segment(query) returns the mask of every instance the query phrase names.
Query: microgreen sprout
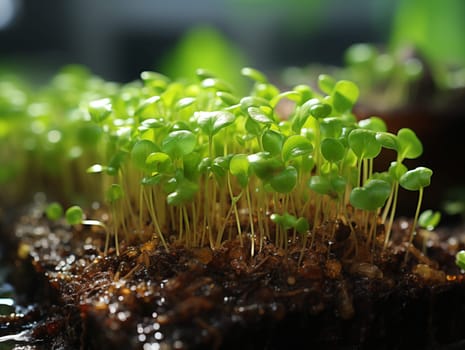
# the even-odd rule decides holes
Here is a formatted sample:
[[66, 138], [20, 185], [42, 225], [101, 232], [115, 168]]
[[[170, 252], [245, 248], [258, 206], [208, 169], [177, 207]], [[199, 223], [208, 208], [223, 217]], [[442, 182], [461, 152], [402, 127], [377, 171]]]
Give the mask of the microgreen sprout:
[[455, 259], [456, 264], [461, 270], [465, 270], [465, 250], [460, 250], [456, 255], [456, 261]]
[[440, 223], [441, 217], [441, 212], [428, 209], [428, 210], [423, 211], [420, 215], [418, 219], [418, 222], [419, 226], [424, 228], [430, 231], [434, 230], [439, 223]]
[[[74, 205], [68, 208], [65, 213], [65, 219], [69, 225], [82, 225], [97, 226], [103, 229], [106, 235], [106, 238], [104, 254], [106, 255], [108, 250], [110, 233], [106, 225], [102, 222], [98, 220], [86, 219], [83, 210], [80, 206]], [[119, 247], [117, 242], [117, 238], [115, 239], [116, 247], [116, 254], [119, 255]]]
[[[430, 185], [430, 181], [432, 174], [432, 170], [428, 168], [424, 167], [417, 167], [416, 169], [410, 170], [405, 173], [400, 177], [399, 182], [402, 187], [408, 190], [413, 191], [418, 191], [419, 195], [418, 196], [417, 206], [413, 220], [413, 222], [409, 236], [409, 245], [413, 244], [412, 243], [415, 232], [418, 219], [420, 214], [420, 210], [422, 201], [424, 188]], [[405, 261], [407, 261], [408, 253], [408, 249], [405, 257]]]
[[439, 223], [440, 223], [441, 217], [441, 212], [428, 209], [428, 210], [423, 211], [419, 216], [418, 221], [418, 225], [426, 230], [423, 231], [424, 238], [423, 236], [423, 254], [426, 254], [426, 249], [428, 237], [430, 231], [434, 230]]
[[54, 221], [58, 220], [62, 217], [64, 213], [63, 208], [58, 202], [52, 202], [46, 207], [45, 212], [46, 215], [48, 219]]

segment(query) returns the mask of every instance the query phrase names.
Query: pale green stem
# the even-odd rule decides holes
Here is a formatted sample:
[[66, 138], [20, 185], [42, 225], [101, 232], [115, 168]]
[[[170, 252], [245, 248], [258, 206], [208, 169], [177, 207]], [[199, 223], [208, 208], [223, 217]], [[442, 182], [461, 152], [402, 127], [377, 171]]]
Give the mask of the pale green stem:
[[423, 190], [422, 186], [419, 190], [419, 195], [415, 214], [414, 218], [409, 236], [409, 241], [407, 250], [405, 255], [404, 264], [406, 264], [408, 259], [409, 248], [411, 247], [413, 240], [420, 211], [423, 194]]

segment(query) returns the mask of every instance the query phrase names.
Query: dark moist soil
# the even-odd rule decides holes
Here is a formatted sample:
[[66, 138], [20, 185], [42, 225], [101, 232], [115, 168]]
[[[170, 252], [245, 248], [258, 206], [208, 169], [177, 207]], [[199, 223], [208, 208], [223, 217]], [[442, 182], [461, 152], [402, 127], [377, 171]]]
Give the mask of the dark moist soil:
[[37, 349], [243, 349], [287, 349], [310, 348], [341, 349], [461, 349], [465, 347], [465, 279], [454, 265], [454, 253], [463, 246], [458, 239], [437, 232], [429, 236], [426, 256], [420, 253], [423, 240], [416, 241], [418, 248], [410, 249], [408, 264], [403, 264], [407, 244], [403, 240], [409, 227], [406, 220], [398, 220], [395, 226], [393, 244], [384, 252], [369, 258], [350, 261], [343, 258], [348, 240], [343, 226], [339, 230], [329, 252], [328, 246], [316, 240], [312, 251], [305, 251], [300, 264], [301, 249], [291, 244], [287, 253], [268, 242], [261, 252], [251, 258], [247, 242], [242, 248], [237, 240], [225, 242], [222, 248], [214, 251], [207, 248], [189, 249], [173, 243], [168, 253], [153, 240], [123, 246], [119, 257], [112, 251], [105, 257], [101, 251], [104, 238], [101, 233], [82, 228], [73, 233], [64, 225], [51, 224], [40, 215], [28, 213], [16, 225], [15, 236], [19, 241], [14, 282], [19, 291], [28, 291], [27, 300], [41, 302], [22, 317], [3, 317], [8, 329], [23, 329], [25, 323], [35, 322], [30, 343]]

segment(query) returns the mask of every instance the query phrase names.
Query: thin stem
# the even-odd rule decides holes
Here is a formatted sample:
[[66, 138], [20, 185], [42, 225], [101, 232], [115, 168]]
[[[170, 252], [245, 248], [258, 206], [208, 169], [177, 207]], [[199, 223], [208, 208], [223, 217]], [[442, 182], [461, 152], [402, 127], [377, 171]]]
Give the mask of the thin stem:
[[243, 189], [238, 196], [234, 197], [231, 185], [230, 176], [228, 172], [227, 178], [228, 188], [231, 200], [231, 205], [233, 206], [238, 234], [240, 243], [240, 246], [243, 247], [243, 243], [241, 225], [239, 213], [237, 207], [237, 203], [242, 196], [243, 192]]
[[83, 225], [96, 226], [103, 228], [104, 231], [106, 235], [104, 253], [104, 255], [107, 255], [109, 242], [110, 234], [110, 233], [107, 226], [102, 222], [97, 220], [83, 220], [82, 223]]
[[115, 243], [116, 255], [119, 256], [119, 245], [118, 228], [118, 223], [117, 219], [118, 217], [116, 214], [115, 206], [113, 204], [111, 207], [112, 215], [114, 222], [114, 237]]
[[154, 225], [156, 235], [160, 238], [161, 242], [167, 252], [169, 251], [169, 249], [164, 238], [163, 234], [162, 234], [154, 208], [153, 203], [154, 202], [152, 197], [153, 193], [151, 191], [147, 193], [144, 187], [143, 191], [146, 201], [150, 217], [151, 217], [153, 225]]
[[420, 211], [422, 200], [423, 194], [423, 190], [422, 186], [419, 190], [419, 196], [418, 198], [416, 210], [411, 230], [409, 236], [409, 241], [407, 250], [405, 255], [404, 264], [406, 264], [408, 259], [409, 248], [411, 247], [413, 240]]
[[[177, 207], [178, 215], [178, 219], [179, 225], [178, 224], [179, 232], [178, 236], [179, 241], [182, 241], [182, 239], [184, 231], [184, 221], [182, 213], [181, 207]], [[189, 247], [188, 244], [187, 239], [186, 242], [186, 246]]]
[[393, 202], [392, 204], [390, 216], [386, 230], [384, 245], [383, 249], [385, 249], [386, 248], [389, 241], [392, 227], [394, 220], [397, 203], [398, 197], [398, 193], [399, 183], [397, 182], [395, 183], [394, 194]]
[[252, 208], [250, 196], [250, 191], [248, 186], [247, 185], [246, 194], [246, 198], [248, 207], [248, 211], [249, 221], [251, 233], [251, 256], [254, 256], [255, 244], [255, 238], [254, 225], [253, 221]]
[[186, 242], [188, 242], [188, 246], [192, 246], [196, 244], [195, 243], [192, 238], [191, 235], [190, 221], [188, 213], [185, 205], [183, 204], [181, 208], [181, 213], [182, 211], [184, 219], [186, 234]]
[[143, 223], [143, 187], [141, 186], [139, 186], [139, 230], [141, 230], [142, 231], [144, 226], [145, 226]]

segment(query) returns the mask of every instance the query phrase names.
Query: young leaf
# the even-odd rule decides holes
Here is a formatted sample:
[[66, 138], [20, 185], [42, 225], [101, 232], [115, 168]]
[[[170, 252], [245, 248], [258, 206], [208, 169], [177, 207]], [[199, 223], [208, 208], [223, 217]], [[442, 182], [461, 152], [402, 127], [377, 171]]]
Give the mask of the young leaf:
[[333, 175], [327, 174], [329, 175], [316, 175], [312, 176], [308, 184], [309, 188], [318, 193], [322, 195], [327, 195], [333, 198], [338, 198], [344, 191], [346, 187], [346, 182], [345, 178], [339, 175]]
[[330, 193], [332, 187], [328, 177], [324, 176], [315, 175], [310, 178], [308, 185], [308, 187], [317, 193], [322, 195]]
[[72, 225], [81, 224], [84, 219], [84, 215], [83, 211], [80, 207], [75, 205], [70, 207], [66, 210], [65, 217], [68, 224]]
[[424, 167], [419, 167], [408, 171], [401, 176], [399, 180], [400, 185], [404, 188], [411, 191], [417, 191], [422, 188], [429, 186], [430, 184], [432, 173], [433, 173], [431, 169]]
[[318, 86], [321, 91], [328, 95], [331, 95], [336, 84], [336, 82], [331, 76], [324, 74], [322, 74], [318, 76]]
[[364, 129], [355, 129], [350, 132], [348, 140], [349, 142], [349, 146], [359, 159], [368, 159], [375, 158], [380, 153], [381, 149], [381, 144], [377, 140], [373, 131]]
[[276, 191], [280, 193], [288, 193], [292, 191], [296, 185], [297, 181], [298, 174], [296, 168], [292, 166], [288, 166], [281, 172], [271, 177], [270, 182], [271, 187]]
[[232, 113], [224, 111], [212, 111], [210, 112], [202, 111], [200, 112], [196, 112], [195, 115], [196, 120], [203, 132], [210, 136], [213, 136], [223, 128], [233, 123], [235, 118], [235, 117]]
[[153, 106], [159, 102], [161, 101], [161, 97], [158, 95], [154, 95], [142, 101], [138, 107], [135, 112], [136, 115], [143, 115], [143, 113], [144, 111], [149, 109], [149, 107]]
[[141, 122], [141, 124], [138, 128], [138, 130], [143, 131], [145, 131], [151, 129], [155, 129], [165, 127], [167, 124], [166, 120], [163, 118], [150, 118]]
[[265, 75], [261, 72], [253, 68], [249, 67], [244, 67], [243, 69], [242, 67], [241, 73], [242, 75], [251, 79], [258, 83], [267, 83], [267, 79]]
[[256, 107], [265, 106], [271, 108], [269, 104], [268, 100], [258, 96], [246, 96], [241, 99], [240, 102], [241, 109], [246, 113], [248, 112], [249, 107]]
[[217, 178], [218, 179], [223, 178], [227, 173], [229, 169], [229, 163], [231, 158], [229, 157], [217, 157], [212, 161], [211, 166], [211, 171]]
[[262, 143], [264, 151], [265, 151], [271, 154], [270, 155], [274, 156], [280, 154], [283, 144], [284, 140], [284, 136], [280, 133], [276, 131], [267, 129], [262, 135]]
[[201, 81], [210, 78], [215, 78], [216, 76], [214, 73], [207, 69], [203, 68], [197, 68], [195, 72], [196, 75]]
[[155, 153], [150, 153], [147, 157], [145, 162], [146, 164], [146, 168], [153, 172], [162, 172], [162, 173], [166, 172], [170, 170], [172, 166], [172, 161], [168, 154], [161, 152], [153, 152]]
[[300, 96], [300, 100], [298, 101], [296, 101], [298, 105], [300, 105], [304, 103], [305, 101], [309, 100], [314, 97], [313, 96], [314, 94], [312, 90], [308, 85], [304, 84], [301, 84], [296, 86], [292, 89], [301, 95]]
[[311, 98], [298, 107], [294, 116], [292, 120], [292, 130], [297, 133], [299, 133], [302, 128], [311, 114], [310, 113], [311, 108], [315, 105], [320, 104], [320, 100], [316, 98]]
[[288, 214], [290, 213], [285, 213], [282, 215], [276, 214], [278, 213], [273, 213], [270, 217], [271, 220], [276, 224], [280, 226], [284, 229], [287, 230], [291, 228], [295, 227], [296, 223], [297, 223], [297, 219], [295, 216]]
[[227, 82], [221, 79], [215, 78], [207, 78], [203, 80], [202, 79], [201, 86], [204, 88], [210, 88], [214, 89], [218, 91], [232, 92], [233, 90], [232, 86]]
[[394, 179], [392, 175], [385, 171], [383, 172], [376, 172], [372, 174], [370, 178], [372, 179], [376, 179], [385, 181], [389, 183], [392, 186]]
[[283, 165], [281, 161], [276, 158], [272, 157], [268, 154], [264, 152], [260, 152], [258, 153], [252, 154], [248, 156], [248, 161], [250, 165], [250, 170], [262, 180], [267, 181], [277, 174], [283, 169]]
[[313, 152], [313, 146], [311, 142], [305, 137], [300, 135], [293, 135], [286, 139], [283, 145], [282, 150], [282, 159], [286, 162], [297, 157], [307, 155]]
[[282, 93], [280, 93], [272, 98], [270, 102], [270, 106], [274, 108], [283, 99], [287, 99], [293, 101], [297, 103], [301, 101], [301, 97], [302, 98], [300, 93], [296, 91], [286, 91]]
[[361, 128], [366, 129], [367, 129], [378, 132], [386, 132], [387, 128], [386, 124], [383, 119], [380, 118], [375, 116], [373, 116], [359, 121], [358, 124]]
[[390, 166], [388, 170], [389, 175], [397, 181], [408, 171], [407, 167], [401, 163], [397, 162], [391, 162]]
[[188, 154], [183, 157], [183, 176], [191, 181], [198, 181], [198, 178], [200, 174], [199, 171], [199, 166], [202, 159], [201, 154], [195, 151]]
[[380, 143], [382, 147], [393, 150], [398, 151], [398, 147], [397, 136], [391, 133], [387, 132], [377, 132], [376, 135], [376, 140]]
[[217, 93], [216, 91], [216, 96], [218, 96], [222, 101], [224, 103], [229, 106], [231, 106], [239, 104], [240, 100], [234, 95], [230, 93], [222, 91], [218, 91]]
[[247, 109], [248, 116], [249, 115], [255, 122], [263, 124], [270, 124], [274, 123], [274, 120], [264, 112], [261, 108], [252, 106]]
[[460, 269], [465, 270], [465, 252], [463, 249], [456, 254], [456, 261], [455, 259], [456, 264]]
[[195, 195], [199, 188], [197, 184], [193, 182], [186, 180], [181, 180], [177, 185], [175, 191], [168, 194], [167, 199], [167, 203], [174, 206], [182, 204], [191, 200]]
[[115, 153], [111, 158], [107, 168], [106, 171], [108, 174], [113, 176], [117, 174], [120, 170], [121, 166], [125, 160], [128, 152], [120, 150]]
[[356, 208], [364, 210], [373, 211], [377, 209], [382, 207], [385, 203], [391, 192], [391, 185], [387, 182], [383, 180], [373, 179], [367, 182], [363, 187], [357, 187], [353, 189], [350, 195], [350, 203]]
[[171, 80], [166, 76], [162, 74], [156, 72], [148, 71], [143, 71], [140, 75], [145, 84], [152, 87], [165, 88], [168, 84]]
[[337, 139], [333, 138], [325, 138], [321, 143], [321, 151], [324, 158], [330, 162], [337, 162], [343, 159], [345, 152], [345, 148], [341, 141]]
[[57, 202], [52, 202], [46, 207], [45, 211], [46, 215], [49, 220], [55, 221], [59, 219], [63, 216], [63, 207]]
[[322, 136], [324, 137], [328, 137], [337, 138], [341, 136], [343, 131], [344, 123], [342, 119], [338, 117], [330, 117], [328, 118], [322, 119], [320, 122], [320, 131]]
[[131, 151], [131, 159], [135, 166], [141, 170], [147, 171], [148, 169], [146, 162], [147, 157], [152, 153], [156, 153], [159, 149], [153, 142], [149, 140], [144, 139], [135, 143]]
[[418, 219], [418, 223], [421, 227], [425, 228], [430, 231], [434, 229], [439, 223], [441, 219], [441, 213], [438, 211], [433, 212], [432, 210], [425, 210], [425, 211], [421, 213]]
[[270, 101], [270, 105], [271, 105], [271, 101], [275, 101], [274, 100], [279, 94], [279, 89], [275, 86], [273, 84], [267, 83], [256, 83], [254, 87], [254, 95], [258, 96]]
[[331, 113], [332, 109], [330, 105], [326, 103], [318, 103], [311, 106], [309, 111], [312, 116], [318, 119], [320, 119], [328, 117]]
[[410, 159], [414, 159], [420, 156], [423, 152], [423, 147], [421, 142], [416, 135], [411, 129], [407, 128], [403, 128], [398, 131], [397, 135], [398, 145], [398, 156], [401, 160], [406, 158]]
[[177, 101], [175, 107], [173, 107], [177, 110], [180, 110], [186, 108], [190, 106], [196, 102], [196, 98], [194, 97], [184, 97]]
[[262, 128], [260, 124], [253, 119], [251, 118], [247, 118], [245, 124], [245, 128], [248, 133], [253, 136], [257, 136], [261, 135], [262, 131]]
[[[162, 143], [162, 150], [169, 155], [174, 158], [179, 158], [188, 154], [192, 152], [195, 148], [197, 140], [195, 135], [191, 131], [187, 130], [177, 130], [169, 133], [165, 138]], [[145, 164], [145, 158], [144, 161]]]
[[357, 86], [353, 82], [345, 80], [341, 80], [336, 83], [332, 92], [333, 106], [336, 111], [340, 113], [344, 113], [351, 109], [356, 102], [358, 98], [359, 94], [359, 90]]

